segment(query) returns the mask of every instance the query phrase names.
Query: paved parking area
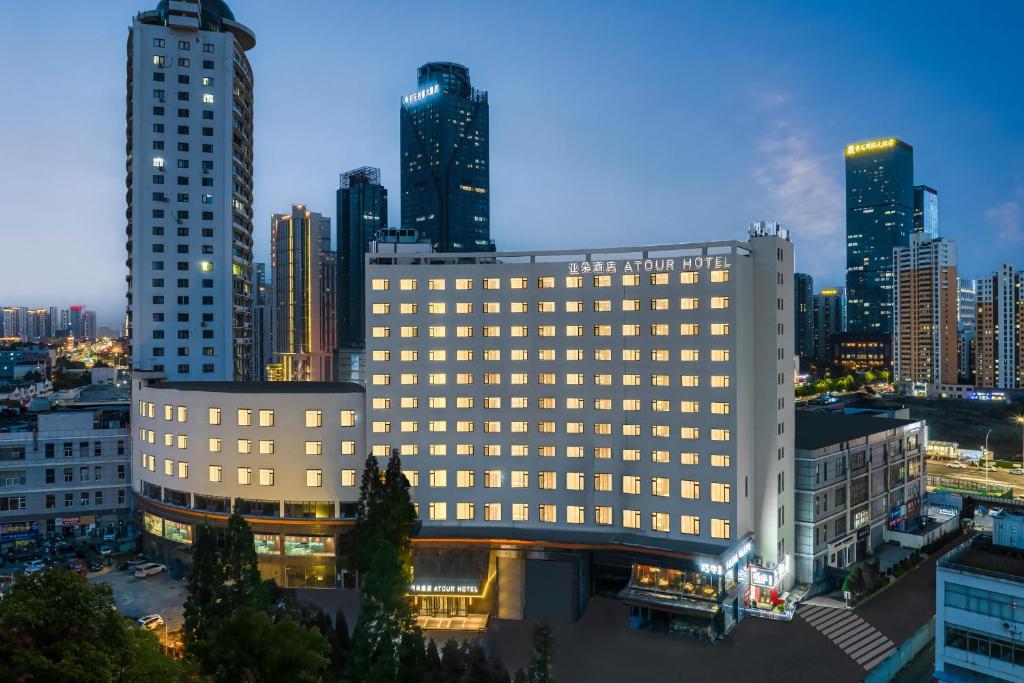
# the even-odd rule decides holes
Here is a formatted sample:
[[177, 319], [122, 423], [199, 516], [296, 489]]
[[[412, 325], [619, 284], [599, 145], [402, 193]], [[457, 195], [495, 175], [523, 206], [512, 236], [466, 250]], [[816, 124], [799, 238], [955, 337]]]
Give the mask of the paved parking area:
[[151, 614], [160, 614], [164, 619], [169, 633], [179, 630], [183, 623], [183, 607], [187, 594], [186, 582], [172, 579], [167, 572], [137, 580], [129, 571], [108, 567], [99, 572], [89, 573], [88, 580], [93, 583], [109, 583], [113, 589], [115, 604], [119, 612], [126, 617], [135, 618]]

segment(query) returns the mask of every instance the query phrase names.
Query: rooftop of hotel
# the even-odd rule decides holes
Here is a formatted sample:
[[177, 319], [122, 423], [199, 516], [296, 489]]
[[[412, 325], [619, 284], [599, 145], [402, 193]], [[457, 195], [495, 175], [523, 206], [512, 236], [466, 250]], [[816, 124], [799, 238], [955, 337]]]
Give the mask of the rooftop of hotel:
[[148, 384], [152, 388], [185, 391], [252, 394], [311, 394], [348, 393], [365, 393], [364, 387], [356, 383], [342, 382], [245, 382], [223, 381], [168, 381], [158, 380]]
[[831, 445], [850, 441], [879, 433], [920, 423], [919, 420], [898, 419], [859, 414], [846, 414], [801, 410], [795, 410], [795, 447], [799, 450], [812, 451]]

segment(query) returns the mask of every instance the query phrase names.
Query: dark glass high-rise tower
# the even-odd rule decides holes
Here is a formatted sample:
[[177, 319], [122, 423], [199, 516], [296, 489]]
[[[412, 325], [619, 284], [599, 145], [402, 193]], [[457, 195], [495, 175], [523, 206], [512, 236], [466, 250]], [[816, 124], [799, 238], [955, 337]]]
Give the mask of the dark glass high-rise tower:
[[918, 233], [926, 233], [932, 238], [938, 237], [938, 194], [936, 190], [924, 185], [914, 186], [914, 199], [913, 232]]
[[795, 354], [806, 360], [813, 359], [814, 338], [812, 300], [814, 291], [813, 280], [811, 275], [803, 273], [794, 273], [794, 285], [795, 291], [794, 296], [795, 330]]
[[379, 168], [362, 167], [340, 175], [340, 186], [337, 192], [337, 224], [338, 278], [337, 291], [338, 309], [337, 322], [338, 326], [337, 343], [339, 350], [363, 348], [365, 342], [365, 315], [364, 311], [365, 291], [365, 261], [364, 256], [375, 233], [387, 227], [388, 218], [387, 201], [387, 190], [381, 185]]
[[489, 109], [487, 92], [472, 88], [468, 68], [449, 62], [432, 62], [419, 67], [417, 77], [417, 91], [403, 97], [401, 105], [401, 227], [414, 229], [431, 240], [435, 251], [452, 252], [482, 252], [495, 250], [490, 234], [489, 195]]
[[893, 248], [907, 246], [913, 227], [914, 197], [913, 174], [913, 148], [895, 137], [847, 145], [845, 152], [846, 163], [847, 231], [847, 303], [848, 331], [892, 334]]

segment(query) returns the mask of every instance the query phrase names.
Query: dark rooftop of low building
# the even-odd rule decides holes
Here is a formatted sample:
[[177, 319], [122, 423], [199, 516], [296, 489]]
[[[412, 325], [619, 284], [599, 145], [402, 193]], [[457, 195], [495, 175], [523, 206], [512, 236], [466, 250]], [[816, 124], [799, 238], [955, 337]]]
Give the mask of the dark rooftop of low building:
[[795, 447], [799, 450], [816, 450], [832, 444], [850, 441], [877, 433], [895, 429], [921, 422], [917, 420], [896, 419], [859, 414], [848, 414], [795, 410]]
[[365, 393], [365, 388], [359, 384], [346, 382], [246, 382], [224, 381], [156, 381], [149, 385], [154, 388], [187, 391], [196, 391], [234, 393], [295, 394], [328, 393]]
[[991, 535], [979, 535], [963, 545], [966, 547], [959, 547], [940, 560], [940, 566], [956, 570], [972, 572], [1009, 580], [1024, 582], [1024, 553], [1021, 549], [997, 545], [992, 542]]

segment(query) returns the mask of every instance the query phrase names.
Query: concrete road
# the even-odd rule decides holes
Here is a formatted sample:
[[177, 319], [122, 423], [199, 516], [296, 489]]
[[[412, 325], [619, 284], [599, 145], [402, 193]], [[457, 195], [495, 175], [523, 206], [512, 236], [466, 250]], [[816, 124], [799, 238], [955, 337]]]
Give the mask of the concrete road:
[[[953, 468], [942, 462], [929, 460], [927, 464], [927, 474], [939, 477], [960, 479], [982, 484], [986, 483], [986, 473], [975, 466], [969, 466], [965, 469]], [[1013, 486], [1015, 497], [1024, 494], [1024, 475], [1017, 475], [1009, 474], [1006, 470], [988, 471], [987, 483], [994, 484]]]
[[172, 579], [167, 572], [141, 579], [137, 579], [127, 571], [106, 567], [101, 572], [89, 573], [88, 580], [92, 583], [108, 583], [113, 589], [115, 604], [119, 612], [126, 617], [135, 618], [152, 614], [160, 614], [164, 619], [169, 633], [180, 630], [183, 624], [183, 606], [187, 595], [186, 582]]

